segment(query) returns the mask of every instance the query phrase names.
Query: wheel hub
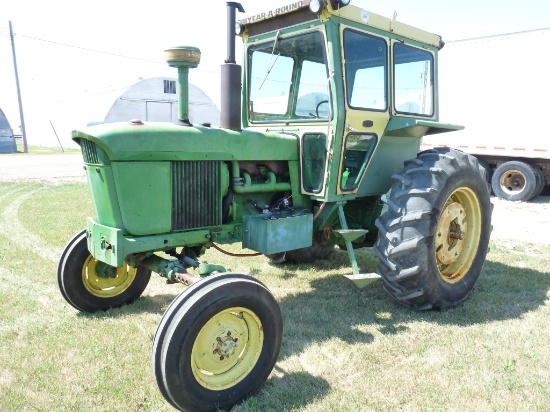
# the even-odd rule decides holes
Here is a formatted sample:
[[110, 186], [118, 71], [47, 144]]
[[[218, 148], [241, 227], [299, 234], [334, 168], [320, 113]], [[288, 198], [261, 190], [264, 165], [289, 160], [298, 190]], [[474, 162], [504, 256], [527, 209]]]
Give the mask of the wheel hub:
[[82, 282], [87, 291], [97, 297], [104, 298], [109, 298], [117, 296], [124, 292], [132, 283], [136, 277], [137, 269], [129, 266], [124, 262], [123, 266], [119, 268], [115, 268], [96, 260], [90, 255], [85, 262], [82, 268]]
[[449, 265], [455, 261], [461, 253], [464, 246], [464, 241], [466, 234], [466, 214], [465, 210], [459, 202], [453, 202], [446, 205], [441, 215], [436, 234], [436, 253], [438, 261], [445, 265]]
[[227, 331], [226, 336], [218, 336], [212, 344], [216, 346], [212, 353], [215, 355], [219, 355], [220, 362], [227, 358], [231, 356], [235, 354], [237, 347], [238, 338], [231, 337], [231, 331]]
[[511, 170], [507, 173], [503, 174], [500, 180], [500, 185], [502, 189], [512, 194], [520, 192], [525, 189], [526, 183], [526, 179], [524, 175], [520, 171], [516, 170]]
[[234, 385], [246, 377], [258, 360], [263, 346], [263, 328], [261, 322], [254, 312], [248, 309], [235, 307], [221, 311], [215, 315], [203, 326], [194, 343], [191, 356], [191, 364], [193, 373], [198, 383], [207, 389], [222, 390]]

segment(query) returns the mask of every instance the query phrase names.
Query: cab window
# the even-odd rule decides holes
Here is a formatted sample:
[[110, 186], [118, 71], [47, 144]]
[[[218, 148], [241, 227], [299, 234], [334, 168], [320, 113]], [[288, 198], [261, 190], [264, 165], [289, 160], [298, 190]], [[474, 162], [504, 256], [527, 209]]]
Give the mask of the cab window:
[[280, 38], [264, 43], [250, 46], [248, 50], [248, 68], [249, 72], [248, 97], [249, 118], [252, 122], [287, 121], [326, 121], [330, 116], [331, 110], [327, 64], [324, 35], [318, 30], [290, 37]]
[[376, 136], [372, 134], [347, 134], [344, 149], [344, 159], [342, 167], [341, 186], [341, 191], [353, 191], [358, 187], [377, 142]]
[[311, 193], [318, 193], [322, 191], [324, 180], [326, 160], [326, 134], [309, 133], [304, 135], [302, 139], [302, 183], [305, 190]]
[[348, 105], [353, 108], [385, 111], [387, 108], [387, 45], [384, 39], [379, 38], [349, 29], [344, 30], [344, 50], [346, 81], [347, 99]]
[[394, 43], [394, 101], [396, 112], [402, 114], [432, 116], [434, 108], [433, 69], [434, 65], [433, 56], [430, 52], [399, 43]]

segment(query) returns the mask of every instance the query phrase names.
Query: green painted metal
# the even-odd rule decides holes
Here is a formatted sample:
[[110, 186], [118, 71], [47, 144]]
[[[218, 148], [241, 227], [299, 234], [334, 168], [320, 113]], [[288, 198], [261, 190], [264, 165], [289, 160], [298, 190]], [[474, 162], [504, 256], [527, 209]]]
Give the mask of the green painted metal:
[[96, 218], [107, 226], [115, 228], [122, 228], [123, 226], [118, 197], [116, 193], [116, 187], [111, 166], [103, 166], [85, 165], [88, 183], [91, 190], [92, 199]]
[[362, 288], [375, 281], [381, 277], [374, 273], [370, 273], [364, 274], [360, 273], [353, 248], [352, 241], [365, 234], [365, 231], [355, 230], [350, 230], [348, 229], [344, 211], [343, 203], [339, 203], [338, 208], [338, 213], [342, 230], [335, 231], [345, 239], [345, 243], [352, 268], [352, 275], [343, 275], [348, 279], [354, 283], [357, 287]]
[[243, 223], [243, 247], [268, 255], [312, 246], [313, 215], [302, 210], [288, 212], [270, 213], [244, 216]]
[[164, 51], [166, 52], [167, 62], [170, 67], [176, 67], [178, 70], [178, 119], [185, 121], [188, 121], [189, 117], [189, 89], [188, 85], [189, 69], [197, 67], [200, 60], [200, 51], [197, 47], [179, 46]]
[[[126, 233], [132, 235], [141, 235], [170, 232], [171, 226], [171, 196], [170, 162], [113, 162], [112, 167], [117, 197], [120, 205], [123, 227]], [[136, 176], [140, 177], [136, 183]]]
[[459, 125], [411, 118], [393, 117], [390, 121], [386, 129], [385, 134], [386, 136], [409, 137], [413, 137], [420, 138], [426, 135], [448, 132], [450, 131], [463, 130], [465, 126]]
[[145, 236], [134, 236], [124, 235], [122, 230], [97, 223], [94, 218], [87, 218], [88, 248], [95, 258], [116, 267], [121, 267], [126, 256], [133, 254], [169, 250], [179, 247], [189, 247], [209, 245], [213, 242], [221, 244], [233, 243], [242, 241], [242, 224], [225, 225], [217, 228], [200, 229]]
[[[346, 239], [344, 236], [346, 247], [351, 264], [352, 268], [353, 275], [358, 275], [359, 271], [355, 255], [351, 241], [349, 237]], [[338, 213], [340, 221], [341, 228], [345, 231], [349, 230], [348, 229], [343, 207], [343, 203], [338, 203]]]
[[367, 234], [369, 230], [361, 229], [339, 229], [341, 230], [336, 230], [333, 232], [339, 235], [347, 242], [347, 241], [352, 242], [357, 239]]
[[206, 262], [202, 262], [199, 267], [199, 275], [202, 277], [208, 276], [212, 274], [213, 273], [218, 272], [220, 273], [225, 272], [228, 270], [223, 266], [214, 264], [210, 264]]
[[82, 130], [72, 131], [72, 139], [78, 142], [81, 138], [95, 143], [107, 153], [111, 162], [122, 161], [176, 161], [199, 160], [221, 160], [225, 161], [238, 160], [298, 160], [298, 143], [296, 137], [271, 133], [263, 133], [251, 130], [245, 130], [237, 132], [231, 130], [202, 127], [186, 127], [168, 123], [149, 123], [141, 124], [119, 123], [107, 123], [89, 127]]

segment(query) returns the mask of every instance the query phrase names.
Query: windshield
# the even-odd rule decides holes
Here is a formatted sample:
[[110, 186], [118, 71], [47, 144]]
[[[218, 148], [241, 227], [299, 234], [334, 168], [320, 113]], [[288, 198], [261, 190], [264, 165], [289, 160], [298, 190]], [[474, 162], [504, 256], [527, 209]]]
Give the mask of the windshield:
[[278, 38], [270, 42], [251, 46], [248, 50], [249, 82], [248, 86], [249, 106], [249, 117], [252, 122], [281, 121], [328, 120], [330, 115], [328, 71], [326, 61], [325, 44], [323, 35], [319, 30], [287, 38]]

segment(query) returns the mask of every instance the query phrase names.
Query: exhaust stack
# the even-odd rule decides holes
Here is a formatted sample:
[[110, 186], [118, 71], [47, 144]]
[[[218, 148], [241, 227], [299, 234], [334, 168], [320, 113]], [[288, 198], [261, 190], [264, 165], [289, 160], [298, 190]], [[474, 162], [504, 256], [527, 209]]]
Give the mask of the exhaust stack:
[[235, 57], [235, 35], [234, 31], [236, 20], [236, 11], [244, 12], [242, 5], [236, 2], [227, 2], [227, 58], [221, 68], [221, 102], [220, 127], [232, 130], [241, 131], [241, 66], [236, 64]]
[[170, 67], [176, 67], [178, 70], [178, 123], [185, 125], [192, 126], [189, 120], [189, 91], [188, 80], [189, 68], [196, 68], [200, 61], [201, 52], [197, 47], [179, 46], [165, 50], [166, 61]]

